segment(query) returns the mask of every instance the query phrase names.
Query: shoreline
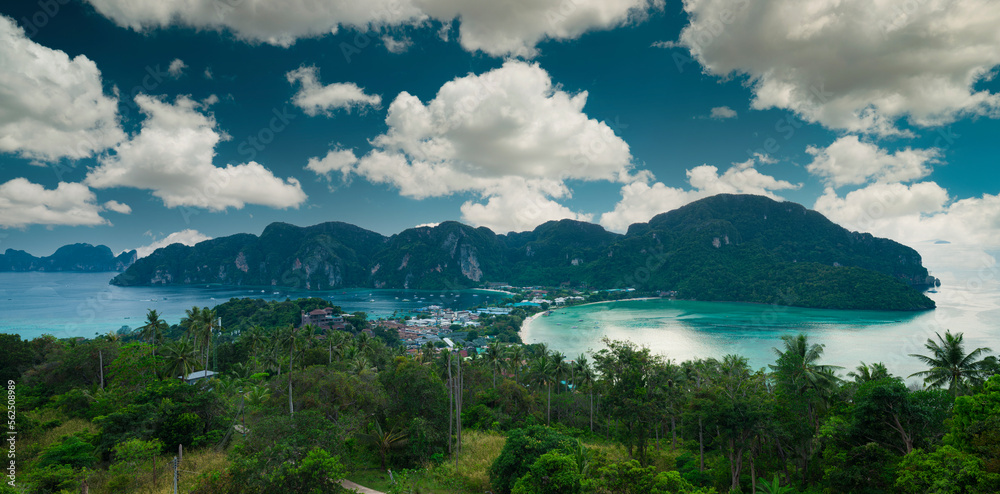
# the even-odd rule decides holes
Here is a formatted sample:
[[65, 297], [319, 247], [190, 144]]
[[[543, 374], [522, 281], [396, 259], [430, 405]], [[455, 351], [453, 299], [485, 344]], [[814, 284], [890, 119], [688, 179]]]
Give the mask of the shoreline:
[[[619, 302], [632, 301], [663, 300], [663, 297], [639, 297], [637, 298], [633, 298], [614, 300], [599, 301], [560, 307], [562, 309], [567, 309], [592, 305]], [[519, 336], [528, 329], [534, 320], [544, 315], [546, 311], [541, 311], [525, 319], [522, 323], [518, 332]], [[551, 311], [558, 310], [551, 308], [547, 311]], [[523, 345], [528, 343], [523, 343], [523, 338], [522, 341]]]

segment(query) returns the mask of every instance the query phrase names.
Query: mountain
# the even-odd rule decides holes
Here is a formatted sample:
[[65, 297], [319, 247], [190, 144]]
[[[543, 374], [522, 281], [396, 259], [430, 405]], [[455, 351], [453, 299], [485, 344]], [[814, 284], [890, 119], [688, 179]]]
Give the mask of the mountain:
[[850, 309], [920, 310], [935, 307], [919, 290], [934, 284], [916, 251], [893, 241], [847, 230], [803, 206], [759, 196], [723, 194], [707, 198], [652, 218], [648, 223], [632, 224], [624, 235], [606, 231], [598, 225], [570, 220], [550, 221], [528, 232], [498, 235], [488, 229], [446, 221], [434, 227], [412, 228], [388, 237], [337, 221], [303, 228], [283, 223], [270, 224], [260, 236], [241, 234], [202, 242], [192, 247], [174, 244], [138, 261], [111, 282], [118, 285], [213, 283], [232, 285], [297, 287], [318, 290], [346, 287], [453, 289], [481, 286], [488, 281], [506, 281], [516, 285], [584, 285], [597, 288], [633, 287], [645, 291], [675, 291], [680, 298]]
[[84, 243], [62, 246], [50, 256], [39, 258], [20, 250], [7, 249], [4, 254], [0, 254], [0, 272], [50, 271], [79, 272], [95, 272], [124, 271], [136, 261], [137, 254], [135, 250], [124, 252], [116, 257], [108, 246], [101, 245], [95, 246]]

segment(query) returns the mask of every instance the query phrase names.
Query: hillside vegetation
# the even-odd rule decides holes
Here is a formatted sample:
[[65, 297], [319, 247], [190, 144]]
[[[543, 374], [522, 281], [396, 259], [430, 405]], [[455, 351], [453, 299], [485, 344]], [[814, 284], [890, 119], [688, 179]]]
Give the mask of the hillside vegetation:
[[917, 252], [897, 242], [847, 230], [800, 205], [749, 195], [716, 195], [654, 217], [647, 223], [633, 224], [624, 235], [606, 231], [598, 225], [569, 220], [546, 222], [532, 231], [499, 235], [485, 228], [475, 228], [455, 222], [410, 229], [389, 237], [344, 223], [326, 223], [304, 228], [282, 223], [271, 224], [260, 236], [241, 234], [202, 242], [192, 247], [174, 244], [141, 259], [111, 282], [118, 285], [197, 284], [292, 287], [318, 291], [348, 287], [454, 289], [482, 286], [486, 282], [504, 281], [519, 286], [586, 286], [598, 288], [636, 288], [645, 291], [672, 291], [685, 299], [751, 302], [842, 309], [917, 310], [935, 307], [919, 290], [934, 285]]

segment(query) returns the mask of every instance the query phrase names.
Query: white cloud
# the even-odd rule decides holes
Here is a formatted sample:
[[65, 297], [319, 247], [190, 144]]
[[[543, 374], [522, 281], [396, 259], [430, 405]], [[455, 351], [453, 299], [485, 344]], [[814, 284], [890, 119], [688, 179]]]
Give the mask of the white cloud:
[[168, 70], [169, 75], [174, 78], [178, 78], [182, 75], [184, 70], [188, 67], [182, 60], [178, 58], [173, 60], [169, 65]]
[[775, 199], [782, 199], [772, 192], [776, 190], [796, 189], [800, 186], [762, 174], [754, 168], [754, 159], [734, 164], [720, 175], [716, 166], [703, 165], [687, 170], [687, 180], [692, 188], [669, 187], [661, 182], [650, 184], [644, 181], [637, 181], [624, 185], [621, 190], [622, 198], [613, 211], [601, 215], [600, 224], [611, 231], [625, 232], [630, 224], [645, 222], [658, 214], [672, 210], [699, 199], [722, 193], [763, 195]]
[[651, 44], [651, 47], [656, 48], [669, 49], [684, 46], [679, 43], [675, 41], [659, 40], [661, 41], [656, 41]]
[[437, 227], [441, 223], [437, 222], [435, 223], [425, 223], [416, 225], [414, 228], [432, 228]]
[[364, 2], [318, 2], [311, 0], [289, 0], [281, 2], [266, 0], [242, 0], [238, 2], [220, 2], [216, 0], [88, 0], [98, 12], [122, 26], [137, 30], [175, 25], [181, 25], [204, 29], [229, 30], [242, 39], [288, 47], [300, 38], [315, 37], [335, 33], [343, 26], [365, 31], [389, 26], [418, 25], [432, 18], [446, 24], [459, 19], [459, 42], [467, 51], [481, 51], [494, 56], [510, 55], [531, 56], [537, 54], [536, 45], [546, 39], [564, 40], [574, 39], [591, 30], [610, 29], [644, 18], [650, 10], [663, 9], [663, 0], [516, 0], [505, 2], [492, 2], [476, 0], [372, 0]]
[[814, 209], [847, 228], [890, 238], [915, 247], [920, 243], [941, 240], [960, 246], [972, 246], [982, 249], [995, 249], [1000, 247], [1000, 195], [985, 194], [977, 198], [967, 198], [951, 202], [947, 191], [934, 182], [921, 182], [908, 185], [896, 183], [876, 183], [839, 197], [831, 187], [815, 202]]
[[813, 156], [813, 160], [806, 168], [811, 173], [825, 178], [827, 182], [835, 187], [863, 184], [871, 180], [882, 182], [905, 182], [925, 177], [931, 173], [930, 165], [938, 162], [941, 152], [936, 149], [915, 149], [907, 148], [891, 154], [872, 143], [861, 142], [857, 135], [848, 135], [840, 138], [825, 148], [807, 147], [805, 151]]
[[181, 231], [175, 232], [161, 239], [155, 241], [147, 245], [136, 247], [138, 259], [148, 256], [157, 249], [178, 243], [188, 246], [192, 246], [200, 242], [211, 239], [211, 237], [205, 235], [196, 230], [190, 229], [186, 229]]
[[679, 42], [688, 48], [707, 73], [724, 77], [745, 73], [754, 94], [753, 109], [779, 108], [795, 111], [808, 121], [853, 132], [872, 132], [886, 135], [900, 133], [895, 124], [898, 118], [907, 118], [918, 126], [942, 125], [968, 114], [998, 115], [1000, 95], [973, 88], [978, 82], [992, 78], [992, 70], [1000, 61], [1000, 11], [984, 0], [927, 0], [903, 3], [893, 0], [823, 0], [805, 3], [798, 0], [751, 2], [744, 0], [701, 0], [683, 2], [691, 23], [682, 30]]
[[286, 74], [287, 81], [292, 84], [299, 83], [301, 88], [292, 98], [293, 104], [301, 109], [309, 116], [315, 116], [322, 113], [328, 116], [332, 115], [333, 110], [342, 109], [348, 112], [353, 108], [363, 108], [367, 106], [378, 108], [381, 103], [381, 96], [367, 94], [354, 83], [335, 83], [324, 86], [319, 82], [319, 69], [314, 66], [303, 66]]
[[104, 203], [103, 208], [107, 210], [113, 211], [122, 214], [129, 214], [133, 211], [130, 206], [116, 201], [111, 200]]
[[[478, 194], [486, 204], [466, 203], [462, 208], [464, 220], [477, 225], [489, 225], [500, 230], [528, 228], [557, 217], [580, 217], [550, 199], [570, 196], [565, 180], [628, 182], [634, 180], [629, 146], [604, 123], [590, 118], [583, 111], [588, 93], [569, 94], [554, 86], [548, 74], [536, 64], [508, 60], [502, 67], [483, 74], [460, 77], [443, 85], [434, 99], [425, 104], [407, 92], [400, 93], [390, 105], [386, 119], [389, 131], [371, 140], [374, 150], [351, 166], [342, 160], [335, 162], [338, 171], [350, 171], [374, 183], [384, 183], [397, 187], [402, 195], [419, 199], [468, 192]], [[528, 200], [541, 212], [522, 217], [509, 213], [503, 219], [498, 208], [502, 205], [514, 207], [518, 200]], [[322, 160], [314, 158], [317, 168]]]
[[305, 169], [311, 170], [318, 175], [329, 177], [330, 172], [338, 171], [348, 176], [353, 170], [353, 166], [357, 164], [358, 160], [353, 151], [349, 149], [333, 149], [328, 152], [326, 156], [321, 159], [316, 157], [310, 158]]
[[592, 215], [577, 213], [549, 198], [569, 197], [569, 191], [564, 185], [551, 182], [534, 182], [512, 177], [505, 180], [503, 184], [485, 192], [486, 204], [468, 201], [461, 206], [463, 220], [477, 226], [484, 226], [498, 233], [530, 230], [544, 222], [569, 218], [581, 221], [592, 221]]
[[39, 160], [56, 161], [62, 158], [76, 159], [89, 157], [119, 142], [125, 136], [119, 126], [116, 100], [104, 94], [101, 74], [94, 62], [82, 54], [72, 59], [64, 52], [42, 46], [27, 38], [23, 30], [10, 18], [0, 15], [0, 151], [16, 153], [24, 157]]
[[213, 80], [214, 78], [213, 73], [210, 67], [206, 67], [203, 73], [204, 78], [208, 80]]
[[298, 207], [306, 198], [297, 179], [291, 178], [281, 180], [260, 164], [255, 162], [217, 167], [213, 165], [216, 144], [229, 136], [216, 130], [216, 123], [213, 117], [199, 112], [199, 104], [182, 95], [172, 104], [150, 96], [140, 94], [134, 99], [146, 117], [139, 133], [116, 147], [113, 154], [101, 157], [98, 166], [88, 173], [86, 183], [94, 188], [129, 187], [152, 190], [154, 196], [159, 197], [167, 207], [189, 206], [217, 210], [223, 210], [230, 207], [241, 208], [246, 204], [258, 204], [278, 208]]
[[399, 54], [406, 52], [413, 44], [412, 39], [404, 36], [397, 39], [389, 35], [384, 35], [381, 39], [386, 48], [390, 53]]
[[733, 118], [737, 118], [737, 112], [727, 106], [718, 107], [712, 108], [709, 117], [713, 119], [721, 120]]
[[101, 206], [97, 204], [95, 194], [83, 184], [60, 182], [55, 189], [47, 189], [24, 178], [16, 178], [0, 185], [0, 228], [22, 228], [32, 224], [47, 225], [88, 226], [108, 224], [108, 221], [100, 216]]

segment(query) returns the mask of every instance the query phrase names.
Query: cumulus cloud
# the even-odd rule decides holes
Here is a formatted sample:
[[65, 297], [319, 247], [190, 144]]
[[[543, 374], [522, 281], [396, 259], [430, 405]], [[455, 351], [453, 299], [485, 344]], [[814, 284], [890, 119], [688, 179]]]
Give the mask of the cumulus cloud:
[[824, 178], [827, 182], [835, 187], [847, 185], [858, 185], [873, 180], [880, 182], [906, 182], [922, 178], [931, 173], [931, 165], [939, 162], [940, 152], [937, 148], [925, 149], [916, 149], [906, 148], [891, 154], [873, 143], [863, 142], [855, 135], [847, 135], [838, 139], [826, 148], [807, 147], [805, 151], [813, 156], [813, 161], [806, 167], [810, 173]]
[[574, 39], [591, 30], [609, 29], [644, 18], [652, 10], [663, 8], [663, 0], [517, 0], [511, 2], [487, 2], [476, 0], [372, 0], [365, 2], [316, 2], [312, 0], [291, 0], [280, 2], [265, 0], [246, 0], [238, 2], [220, 2], [216, 0], [88, 0], [97, 11], [121, 26], [137, 30], [178, 25], [204, 29], [229, 30], [241, 39], [288, 47], [300, 38], [314, 37], [335, 33], [343, 26], [364, 31], [390, 26], [418, 25], [432, 19], [447, 24], [459, 19], [459, 42], [467, 51], [480, 51], [495, 56], [509, 55], [532, 56], [537, 53], [536, 44], [547, 39]]
[[314, 157], [309, 159], [306, 168], [312, 171], [318, 175], [329, 177], [331, 173], [336, 171], [342, 173], [346, 176], [352, 172], [353, 166], [357, 164], [358, 160], [352, 149], [332, 149], [322, 158]]
[[127, 187], [152, 190], [153, 195], [161, 199], [167, 207], [189, 206], [221, 211], [230, 207], [241, 208], [246, 204], [256, 204], [279, 208], [296, 207], [307, 199], [297, 179], [291, 178], [284, 180], [275, 176], [261, 164], [254, 162], [216, 167], [213, 163], [216, 143], [230, 137], [217, 130], [214, 118], [199, 111], [199, 104], [184, 96], [178, 97], [174, 104], [141, 93], [134, 98], [140, 109], [146, 116], [139, 133], [116, 147], [113, 154], [99, 158], [99, 165], [88, 172], [86, 183], [94, 188]]
[[942, 125], [969, 114], [997, 116], [1000, 105], [1000, 95], [975, 87], [977, 83], [992, 78], [992, 70], [1000, 61], [1000, 12], [981, 0], [940, 0], [902, 3], [890, 0], [826, 0], [804, 3], [797, 0], [750, 2], [743, 0], [703, 0], [683, 2], [691, 22], [682, 30], [679, 40], [709, 74], [721, 76], [746, 75], [754, 94], [753, 109], [779, 108], [794, 111], [810, 122], [817, 122], [830, 128], [887, 135], [900, 133], [895, 123], [902, 117], [919, 126]]
[[104, 94], [101, 74], [94, 62], [82, 55], [71, 59], [65, 52], [40, 45], [27, 38], [23, 30], [10, 18], [0, 15], [0, 151], [15, 153], [27, 158], [48, 161], [56, 161], [62, 158], [78, 159], [85, 158], [114, 145], [124, 138], [118, 119], [116, 99]]
[[76, 226], [84, 225], [89, 226], [108, 224], [107, 220], [100, 216], [102, 208], [96, 201], [96, 195], [84, 184], [60, 182], [55, 189], [46, 189], [41, 185], [33, 183], [24, 178], [16, 178], [0, 185], [0, 228], [22, 228], [33, 224], [53, 226], [57, 225]]
[[133, 211], [130, 206], [126, 204], [112, 200], [104, 203], [103, 207], [104, 209], [122, 214], [129, 214]]
[[182, 75], [184, 70], [188, 67], [180, 58], [172, 60], [168, 67], [168, 72], [170, 76], [174, 78], [178, 78]]
[[576, 213], [549, 197], [561, 198], [569, 196], [569, 190], [564, 185], [553, 182], [528, 181], [521, 178], [509, 177], [501, 184], [485, 192], [486, 203], [467, 201], [461, 207], [463, 220], [477, 226], [484, 226], [498, 233], [530, 230], [542, 223], [553, 220], [570, 219], [581, 221], [592, 221], [592, 215]]
[[333, 110], [342, 109], [348, 112], [353, 108], [362, 108], [369, 106], [377, 108], [381, 103], [381, 96], [367, 94], [354, 83], [335, 83], [324, 86], [319, 81], [319, 69], [314, 66], [307, 67], [303, 66], [286, 74], [287, 81], [292, 84], [300, 83], [300, 90], [292, 97], [292, 103], [301, 109], [309, 116], [315, 116], [321, 113], [331, 117]]
[[841, 198], [831, 187], [815, 202], [814, 209], [847, 228], [890, 238], [912, 246], [934, 241], [945, 241], [958, 246], [974, 246], [981, 249], [1000, 249], [1000, 195], [986, 195], [952, 201], [947, 192], [935, 182], [920, 182], [915, 184], [886, 183], [875, 183], [849, 193]]
[[723, 120], [737, 117], [737, 112], [727, 106], [718, 107], [712, 108], [709, 117], [712, 119]]
[[616, 205], [614, 210], [601, 215], [600, 224], [609, 230], [623, 232], [633, 223], [645, 222], [658, 214], [672, 210], [699, 199], [722, 193], [734, 193], [763, 195], [775, 199], [782, 199], [772, 191], [780, 190], [797, 189], [800, 185], [777, 179], [771, 176], [760, 173], [755, 167], [755, 158], [742, 163], [735, 163], [720, 175], [717, 167], [706, 164], [687, 170], [686, 175], [691, 188], [671, 187], [661, 182], [656, 182], [650, 185], [647, 181], [637, 181], [624, 185], [621, 190], [622, 198]]
[[[474, 193], [487, 202], [480, 205], [471, 200], [462, 207], [463, 219], [476, 225], [488, 225], [500, 231], [529, 228], [548, 220], [580, 216], [550, 200], [570, 196], [565, 180], [634, 181], [629, 146], [604, 123], [590, 118], [583, 112], [588, 93], [570, 94], [554, 86], [547, 72], [537, 65], [518, 61], [508, 61], [501, 67], [480, 75], [467, 75], [445, 83], [433, 99], [426, 104], [407, 92], [400, 93], [390, 105], [386, 119], [388, 131], [370, 140], [375, 149], [353, 164], [337, 158], [329, 166], [343, 172], [349, 171], [375, 183], [384, 183], [398, 188], [402, 195], [418, 199], [461, 193]], [[518, 198], [534, 203], [539, 212], [528, 216], [500, 215], [500, 205], [516, 206]], [[322, 161], [314, 157], [316, 167], [323, 168]]]
[[192, 246], [198, 243], [213, 238], [193, 229], [187, 229], [172, 233], [161, 239], [156, 240], [149, 244], [135, 248], [138, 258], [142, 258], [148, 256], [157, 249], [178, 243], [188, 246]]
[[398, 54], [406, 52], [413, 44], [412, 40], [408, 37], [403, 37], [397, 38], [389, 35], [385, 35], [381, 38], [387, 50], [391, 53]]

